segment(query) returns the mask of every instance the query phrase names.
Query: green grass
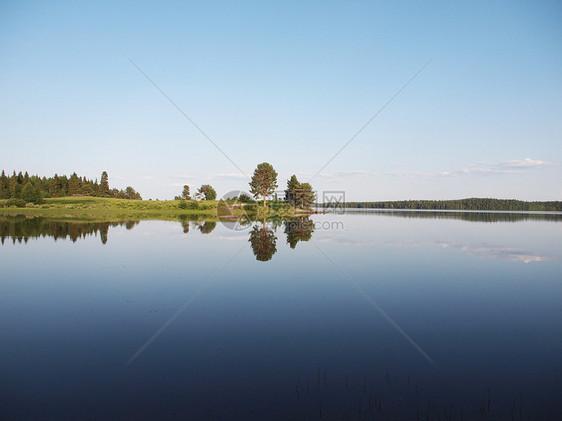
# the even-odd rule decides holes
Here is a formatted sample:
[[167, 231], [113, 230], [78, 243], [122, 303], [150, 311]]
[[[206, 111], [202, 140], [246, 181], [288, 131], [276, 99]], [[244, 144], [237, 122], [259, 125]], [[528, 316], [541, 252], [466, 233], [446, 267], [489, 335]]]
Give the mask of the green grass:
[[303, 213], [303, 211], [288, 207], [283, 208], [276, 211], [262, 206], [257, 206], [244, 210], [242, 204], [236, 204], [227, 209], [222, 205], [226, 202], [215, 201], [151, 200], [133, 200], [109, 198], [85, 197], [65, 197], [63, 198], [47, 198], [42, 205], [34, 205], [29, 203], [24, 207], [6, 206], [8, 200], [0, 200], [0, 215], [13, 215], [44, 216], [52, 218], [80, 220], [85, 221], [115, 221], [127, 219], [144, 220], [177, 220], [183, 216], [203, 217], [207, 220], [216, 220], [220, 218], [236, 217], [247, 213], [258, 217], [278, 215], [294, 215]]
[[205, 215], [209, 217], [216, 216], [217, 202], [197, 202], [197, 209], [180, 209], [180, 201], [173, 200], [167, 201], [146, 201], [106, 198], [84, 197], [67, 197], [65, 198], [53, 198], [45, 199], [45, 203], [38, 205], [27, 204], [25, 208], [5, 207], [6, 200], [0, 200], [0, 214], [21, 214], [33, 216], [47, 216], [67, 219], [90, 220], [104, 220], [108, 221], [119, 220], [123, 218], [176, 220], [182, 215]]

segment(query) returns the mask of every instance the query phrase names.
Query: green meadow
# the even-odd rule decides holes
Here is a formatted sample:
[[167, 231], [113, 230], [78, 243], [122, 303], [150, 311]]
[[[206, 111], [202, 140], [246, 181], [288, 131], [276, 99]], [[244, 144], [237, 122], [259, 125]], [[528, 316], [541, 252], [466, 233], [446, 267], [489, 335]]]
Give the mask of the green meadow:
[[177, 220], [187, 216], [191, 219], [202, 219], [210, 221], [222, 219], [236, 219], [243, 216], [259, 218], [273, 216], [292, 216], [311, 213], [311, 212], [275, 202], [271, 203], [264, 207], [254, 203], [246, 204], [234, 201], [227, 201], [205, 200], [201, 201], [189, 200], [134, 200], [110, 198], [88, 197], [64, 197], [62, 198], [46, 198], [42, 204], [22, 203], [15, 204], [7, 200], [0, 200], [0, 215], [15, 215], [40, 216], [65, 220], [100, 221], [119, 221], [127, 219], [142, 220]]

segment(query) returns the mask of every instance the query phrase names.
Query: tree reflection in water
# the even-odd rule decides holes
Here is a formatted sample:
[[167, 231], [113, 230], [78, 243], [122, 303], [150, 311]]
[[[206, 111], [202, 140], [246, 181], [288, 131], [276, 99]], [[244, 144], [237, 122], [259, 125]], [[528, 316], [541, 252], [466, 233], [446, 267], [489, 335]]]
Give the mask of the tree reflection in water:
[[277, 237], [275, 235], [273, 230], [268, 228], [265, 218], [260, 227], [259, 223], [255, 225], [250, 232], [249, 239], [253, 252], [256, 257], [256, 260], [261, 261], [269, 261], [277, 251], [276, 244]]
[[199, 222], [195, 222], [195, 225], [198, 230], [203, 234], [209, 234], [216, 228], [217, 222], [207, 221], [202, 222], [198, 221]]
[[108, 240], [109, 227], [125, 226], [126, 230], [130, 230], [140, 222], [138, 221], [96, 222], [64, 221], [59, 221], [41, 217], [35, 217], [31, 218], [20, 215], [14, 216], [4, 216], [0, 217], [0, 240], [2, 244], [8, 239], [12, 239], [13, 243], [26, 243], [31, 239], [42, 237], [52, 237], [56, 240], [69, 238], [73, 242], [91, 235], [99, 235], [102, 243], [106, 244]]
[[[123, 226], [129, 231], [139, 224], [139, 221], [99, 222], [65, 221], [60, 221], [42, 217], [28, 217], [19, 215], [17, 216], [0, 216], [0, 240], [2, 244], [9, 238], [15, 243], [27, 242], [31, 239], [42, 237], [52, 237], [56, 240], [69, 238], [73, 242], [92, 235], [99, 236], [102, 243], [107, 244], [109, 228]], [[299, 241], [310, 241], [314, 228], [314, 223], [307, 217], [289, 219], [272, 218], [257, 222], [250, 231], [249, 238], [254, 255], [258, 261], [270, 261], [277, 250], [277, 240], [276, 231], [283, 224], [287, 244], [294, 249]], [[187, 234], [193, 226], [203, 234], [211, 234], [218, 224], [214, 221], [191, 220], [187, 215], [179, 218], [183, 233]], [[250, 220], [244, 219], [244, 225], [249, 224]], [[236, 229], [240, 229], [243, 225], [235, 225]]]
[[284, 224], [284, 231], [287, 236], [287, 245], [288, 243], [293, 250], [299, 241], [309, 241], [311, 238], [314, 231], [314, 222], [307, 217], [301, 217], [282, 221]]

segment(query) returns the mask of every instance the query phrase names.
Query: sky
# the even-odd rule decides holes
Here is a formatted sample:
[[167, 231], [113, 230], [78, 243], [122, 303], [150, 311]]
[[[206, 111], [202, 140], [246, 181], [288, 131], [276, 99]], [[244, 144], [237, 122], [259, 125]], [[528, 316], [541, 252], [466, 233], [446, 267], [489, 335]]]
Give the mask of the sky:
[[493, 197], [526, 200], [562, 200], [562, 3], [554, 1], [403, 1], [239, 1], [116, 2], [0, 1], [0, 169], [47, 176], [76, 173], [94, 180], [107, 170], [111, 188], [133, 187], [146, 199], [173, 199], [187, 183], [193, 192], [203, 184], [212, 184], [220, 198], [235, 190], [245, 191], [257, 163], [270, 162], [277, 171], [280, 191], [292, 174], [314, 186], [320, 200], [338, 191], [351, 201]]

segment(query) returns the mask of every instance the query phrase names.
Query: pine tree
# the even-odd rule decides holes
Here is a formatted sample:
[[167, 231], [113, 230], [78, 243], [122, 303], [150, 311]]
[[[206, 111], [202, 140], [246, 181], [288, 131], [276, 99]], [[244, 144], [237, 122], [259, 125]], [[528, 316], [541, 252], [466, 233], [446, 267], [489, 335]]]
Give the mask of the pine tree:
[[2, 172], [0, 176], [0, 199], [8, 199], [10, 195], [8, 178], [6, 175], [4, 170], [2, 170]]
[[249, 184], [250, 186], [250, 193], [252, 193], [256, 199], [261, 195], [263, 198], [263, 205], [266, 206], [266, 198], [274, 192], [277, 187], [277, 173], [271, 164], [265, 162], [258, 165]]
[[69, 180], [68, 190], [68, 194], [71, 196], [73, 195], [77, 195], [81, 194], [81, 183], [80, 179], [74, 171]]
[[312, 186], [308, 183], [302, 183], [298, 189], [297, 198], [298, 204], [303, 208], [310, 208], [314, 204], [315, 198], [315, 194], [312, 189]]

